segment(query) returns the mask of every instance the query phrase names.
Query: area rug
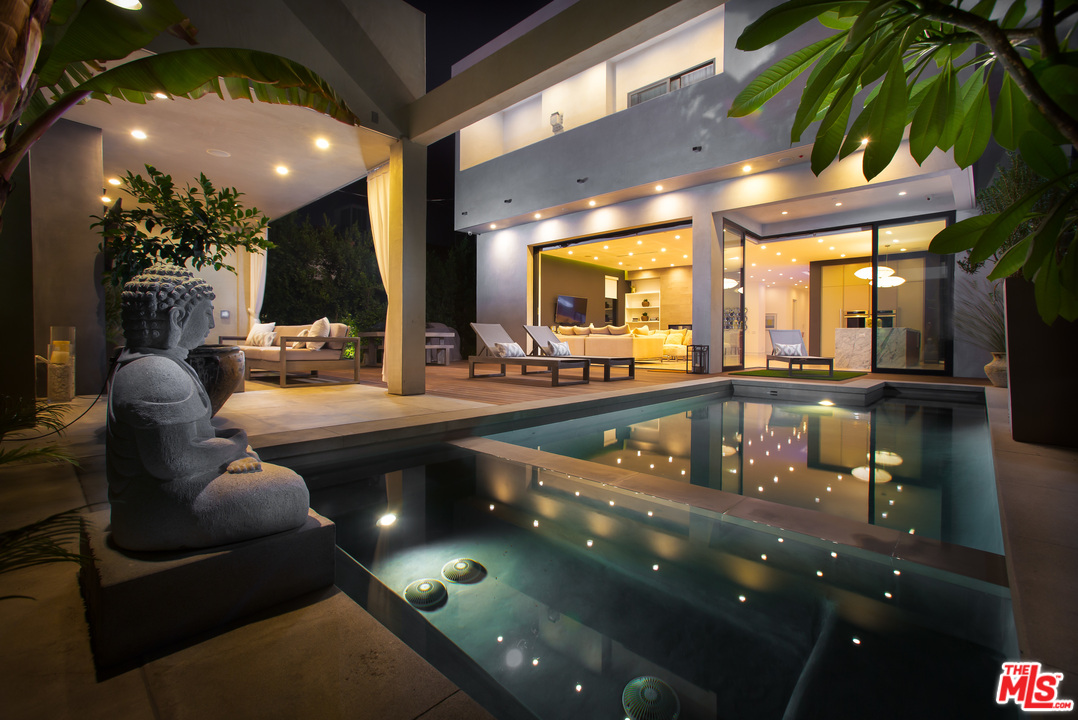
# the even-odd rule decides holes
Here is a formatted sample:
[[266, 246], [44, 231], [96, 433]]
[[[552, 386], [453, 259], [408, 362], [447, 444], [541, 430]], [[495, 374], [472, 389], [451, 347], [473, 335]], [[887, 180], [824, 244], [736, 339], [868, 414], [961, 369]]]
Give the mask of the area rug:
[[827, 371], [816, 371], [812, 370], [794, 371], [792, 377], [787, 370], [772, 369], [772, 370], [761, 369], [733, 372], [729, 375], [763, 377], [782, 379], [800, 379], [834, 381], [847, 380], [865, 375], [865, 372], [842, 371], [835, 371], [833, 377], [829, 376]]

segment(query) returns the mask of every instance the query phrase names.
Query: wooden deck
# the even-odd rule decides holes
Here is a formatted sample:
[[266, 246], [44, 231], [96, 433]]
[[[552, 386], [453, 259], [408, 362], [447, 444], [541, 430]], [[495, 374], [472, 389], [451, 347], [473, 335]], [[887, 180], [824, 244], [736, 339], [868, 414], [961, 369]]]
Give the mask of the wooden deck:
[[[458, 362], [445, 365], [426, 365], [426, 392], [431, 395], [501, 405], [562, 397], [577, 398], [584, 394], [678, 383], [710, 377], [721, 377], [729, 373], [705, 375], [684, 373], [682, 365], [670, 363], [667, 369], [652, 369], [645, 365], [637, 365], [635, 379], [609, 382], [594, 379], [588, 384], [552, 388], [549, 375], [543, 374], [522, 376], [518, 368], [509, 367], [506, 377], [480, 378], [468, 379], [468, 362]], [[918, 382], [987, 385], [987, 380], [978, 379], [876, 373], [863, 376], [870, 379]], [[361, 372], [361, 384], [385, 388], [380, 367], [362, 367]], [[319, 384], [345, 375], [321, 373], [322, 379], [311, 381], [300, 380], [296, 375], [296, 384]], [[266, 382], [277, 388], [276, 379]]]

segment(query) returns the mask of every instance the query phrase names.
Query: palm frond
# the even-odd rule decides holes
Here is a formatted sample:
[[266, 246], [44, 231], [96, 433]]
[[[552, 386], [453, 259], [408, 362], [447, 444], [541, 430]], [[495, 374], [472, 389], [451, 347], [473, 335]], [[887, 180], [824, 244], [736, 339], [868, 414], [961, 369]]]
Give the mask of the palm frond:
[[0, 574], [14, 571], [23, 568], [56, 562], [82, 562], [89, 559], [77, 552], [73, 552], [68, 549], [71, 542], [78, 540], [83, 521], [80, 509], [74, 509], [53, 515], [42, 520], [20, 528], [0, 533]]

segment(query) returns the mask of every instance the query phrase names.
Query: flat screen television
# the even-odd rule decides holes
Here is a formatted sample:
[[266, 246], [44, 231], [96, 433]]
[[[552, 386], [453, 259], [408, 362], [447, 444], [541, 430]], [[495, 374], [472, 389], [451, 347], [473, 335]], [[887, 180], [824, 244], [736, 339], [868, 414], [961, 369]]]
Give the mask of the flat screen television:
[[556, 300], [555, 313], [555, 323], [561, 325], [583, 325], [586, 321], [587, 298], [564, 296], [559, 295]]

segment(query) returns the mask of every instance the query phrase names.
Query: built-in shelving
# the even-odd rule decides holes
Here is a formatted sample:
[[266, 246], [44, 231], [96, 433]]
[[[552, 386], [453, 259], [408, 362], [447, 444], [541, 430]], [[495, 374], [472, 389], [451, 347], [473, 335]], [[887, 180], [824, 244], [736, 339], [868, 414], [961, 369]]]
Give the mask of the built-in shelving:
[[660, 311], [661, 301], [660, 278], [645, 278], [634, 281], [635, 292], [625, 293], [626, 323], [632, 328], [648, 325], [653, 329], [660, 327], [661, 320]]

